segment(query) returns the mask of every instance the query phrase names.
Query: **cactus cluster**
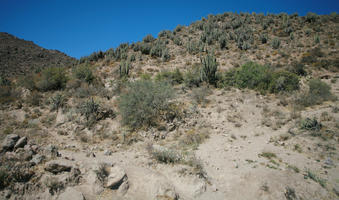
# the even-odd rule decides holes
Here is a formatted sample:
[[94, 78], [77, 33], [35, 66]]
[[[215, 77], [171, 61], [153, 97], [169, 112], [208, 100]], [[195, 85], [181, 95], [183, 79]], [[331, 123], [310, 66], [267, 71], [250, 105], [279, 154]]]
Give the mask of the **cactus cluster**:
[[130, 68], [131, 65], [129, 61], [122, 61], [120, 64], [119, 68], [120, 78], [128, 77]]
[[207, 83], [215, 85], [217, 80], [216, 71], [217, 73], [218, 64], [215, 57], [211, 54], [206, 55], [206, 57], [202, 58], [201, 59], [202, 67], [200, 73], [201, 82], [202, 81], [207, 82]]

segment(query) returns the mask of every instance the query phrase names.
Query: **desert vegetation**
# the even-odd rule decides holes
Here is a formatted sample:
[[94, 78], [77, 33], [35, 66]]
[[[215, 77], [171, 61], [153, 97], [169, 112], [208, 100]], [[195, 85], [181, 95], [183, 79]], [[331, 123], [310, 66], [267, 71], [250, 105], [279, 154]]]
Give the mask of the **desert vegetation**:
[[[338, 74], [338, 14], [322, 15], [310, 13], [305, 16], [295, 14], [227, 13], [207, 16], [187, 26], [178, 25], [174, 30], [165, 30], [156, 35], [147, 35], [140, 41], [132, 43], [123, 43], [106, 51], [95, 52], [78, 60], [58, 58], [61, 64], [42, 65], [24, 73], [1, 64], [0, 85], [0, 138], [2, 142], [0, 152], [0, 195], [10, 199], [29, 197], [37, 199], [59, 199], [70, 192], [88, 199], [102, 198], [145, 199], [337, 199], [339, 193], [338, 174], [339, 109], [337, 105], [339, 87]], [[9, 56], [15, 56], [12, 49]], [[19, 63], [18, 69], [25, 65]]]

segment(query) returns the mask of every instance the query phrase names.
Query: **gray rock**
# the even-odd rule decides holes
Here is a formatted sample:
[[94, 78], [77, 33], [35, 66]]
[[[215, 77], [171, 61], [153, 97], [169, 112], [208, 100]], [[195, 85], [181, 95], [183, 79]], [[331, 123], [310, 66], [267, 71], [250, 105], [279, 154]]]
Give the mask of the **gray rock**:
[[1, 151], [4, 152], [13, 150], [14, 147], [16, 143], [19, 139], [20, 137], [18, 135], [14, 134], [10, 134], [8, 135], [7, 135], [3, 142], [1, 147]]
[[57, 174], [63, 172], [70, 172], [73, 167], [72, 162], [68, 160], [54, 160], [47, 162], [45, 165], [45, 170], [54, 174]]
[[21, 137], [16, 143], [14, 147], [14, 149], [21, 148], [23, 148], [27, 143], [27, 137]]
[[105, 150], [104, 153], [104, 155], [109, 156], [113, 153], [112, 152], [111, 150]]
[[324, 163], [327, 165], [331, 166], [335, 166], [334, 165], [333, 161], [329, 158], [327, 158]]
[[129, 184], [127, 180], [127, 177], [125, 177], [126, 181], [125, 179], [122, 184], [119, 186], [118, 193], [121, 195], [125, 195], [127, 192], [129, 188]]
[[74, 189], [75, 188], [68, 187], [62, 194], [61, 193], [57, 199], [58, 200], [85, 200], [85, 198], [82, 193]]
[[44, 150], [45, 154], [50, 158], [54, 157], [58, 157], [60, 155], [58, 151], [58, 148], [53, 145], [49, 144], [51, 145], [46, 146]]
[[30, 162], [35, 164], [36, 165], [40, 164], [45, 158], [46, 157], [39, 154], [36, 154], [36, 156], [35, 154]]
[[94, 171], [90, 171], [86, 177], [86, 183], [89, 185], [88, 189], [89, 187], [89, 192], [92, 194], [98, 195], [104, 191], [104, 189], [101, 182], [98, 178], [95, 172]]
[[105, 185], [106, 188], [116, 189], [120, 188], [119, 187], [123, 182], [125, 177], [127, 177], [127, 176], [125, 172], [121, 167], [117, 166], [114, 166], [110, 168], [110, 172], [107, 178], [107, 181]]

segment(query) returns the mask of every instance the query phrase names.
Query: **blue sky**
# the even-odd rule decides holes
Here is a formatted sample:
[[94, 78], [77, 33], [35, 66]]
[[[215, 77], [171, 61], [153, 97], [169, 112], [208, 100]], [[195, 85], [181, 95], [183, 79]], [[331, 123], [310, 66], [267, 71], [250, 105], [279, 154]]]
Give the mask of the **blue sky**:
[[106, 50], [112, 47], [117, 47], [120, 43], [138, 41], [142, 39], [145, 35], [150, 33], [155, 36], [162, 30], [166, 29], [173, 30], [178, 24], [187, 25], [209, 14], [214, 14], [223, 13], [228, 11], [237, 12], [250, 12], [276, 13], [285, 12], [290, 14], [296, 12], [300, 15], [304, 15], [308, 12], [314, 12], [320, 14], [328, 14], [332, 12], [339, 12], [339, 0], [286, 0], [282, 1], [270, 0], [255, 1], [243, 0], [221, 1], [213, 0], [195, 1], [191, 0], [139, 1], [126, 0], [122, 1], [118, 0], [53, 0], [0, 0], [0, 32], [7, 32], [23, 39], [32, 41], [41, 46], [48, 49], [57, 49], [71, 56], [78, 58], [99, 50]]

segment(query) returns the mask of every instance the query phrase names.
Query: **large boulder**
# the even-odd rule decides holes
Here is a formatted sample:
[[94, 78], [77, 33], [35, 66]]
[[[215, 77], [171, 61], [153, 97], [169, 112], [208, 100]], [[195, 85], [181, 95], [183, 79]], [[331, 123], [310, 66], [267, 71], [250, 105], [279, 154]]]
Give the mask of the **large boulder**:
[[61, 193], [57, 199], [58, 200], [85, 200], [85, 199], [84, 195], [80, 192], [74, 189], [74, 188], [69, 187], [62, 193]]
[[7, 135], [3, 142], [1, 146], [1, 151], [4, 152], [13, 150], [14, 147], [16, 143], [19, 139], [20, 137], [18, 135], [14, 134], [10, 134], [8, 135]]
[[68, 160], [61, 159], [59, 160], [54, 160], [50, 161], [45, 164], [45, 170], [54, 174], [56, 174], [64, 172], [70, 172], [73, 167], [73, 166], [72, 162]]

